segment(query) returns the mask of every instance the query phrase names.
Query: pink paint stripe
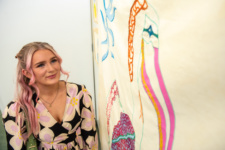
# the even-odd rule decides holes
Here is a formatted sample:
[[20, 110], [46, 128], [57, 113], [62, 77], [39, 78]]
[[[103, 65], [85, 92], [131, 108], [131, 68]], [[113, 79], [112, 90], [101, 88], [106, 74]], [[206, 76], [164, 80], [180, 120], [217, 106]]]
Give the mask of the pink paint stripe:
[[[152, 95], [159, 110], [161, 120], [161, 124], [163, 139], [163, 145], [162, 149], [165, 150], [166, 138], [166, 122], [164, 112], [156, 96], [152, 87], [150, 83], [150, 79], [149, 79], [146, 71], [145, 62], [144, 63], [144, 68], [143, 72], [144, 71], [143, 73], [145, 81]], [[147, 89], [145, 89], [145, 90], [147, 94]]]
[[170, 150], [172, 149], [172, 146], [174, 138], [175, 121], [175, 117], [173, 108], [169, 97], [166, 89], [165, 86], [162, 76], [159, 65], [158, 60], [158, 48], [154, 48], [155, 54], [155, 58], [154, 56], [155, 61], [155, 65], [156, 73], [158, 78], [161, 91], [165, 100], [165, 104], [166, 103], [169, 114], [170, 120], [170, 134], [169, 138], [168, 145], [167, 149]]
[[107, 126], [108, 136], [109, 134], [110, 128], [109, 124], [110, 126], [110, 121], [109, 123], [110, 119], [111, 111], [113, 103], [113, 101], [117, 100], [116, 99], [117, 94], [119, 97], [119, 93], [118, 88], [116, 82], [116, 80], [115, 80], [112, 85], [111, 88], [111, 89], [108, 99], [106, 111], [107, 119]]

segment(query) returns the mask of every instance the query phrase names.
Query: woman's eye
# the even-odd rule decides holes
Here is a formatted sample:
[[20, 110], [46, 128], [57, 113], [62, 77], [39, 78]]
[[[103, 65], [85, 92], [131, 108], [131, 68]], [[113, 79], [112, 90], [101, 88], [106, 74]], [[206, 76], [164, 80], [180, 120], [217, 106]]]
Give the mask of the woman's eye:
[[44, 65], [45, 64], [40, 64], [36, 67], [43, 67]]
[[57, 62], [57, 59], [54, 59], [50, 62], [54, 63]]

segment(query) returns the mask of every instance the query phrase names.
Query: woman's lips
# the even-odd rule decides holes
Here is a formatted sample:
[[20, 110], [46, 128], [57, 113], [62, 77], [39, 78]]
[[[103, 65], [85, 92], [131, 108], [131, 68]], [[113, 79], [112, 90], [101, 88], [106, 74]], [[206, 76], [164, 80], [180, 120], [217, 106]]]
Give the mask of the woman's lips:
[[46, 78], [52, 79], [56, 77], [56, 74], [52, 75], [51, 75]]

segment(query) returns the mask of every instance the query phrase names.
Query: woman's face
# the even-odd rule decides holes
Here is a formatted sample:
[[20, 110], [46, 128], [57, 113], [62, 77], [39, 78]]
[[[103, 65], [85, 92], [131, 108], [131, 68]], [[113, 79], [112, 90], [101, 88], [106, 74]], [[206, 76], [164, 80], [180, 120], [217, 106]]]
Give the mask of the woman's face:
[[57, 84], [60, 78], [60, 68], [61, 68], [58, 60], [54, 53], [49, 50], [45, 49], [42, 49], [37, 51], [33, 54], [32, 61], [32, 69], [35, 76], [35, 79], [37, 86], [45, 86], [52, 85]]

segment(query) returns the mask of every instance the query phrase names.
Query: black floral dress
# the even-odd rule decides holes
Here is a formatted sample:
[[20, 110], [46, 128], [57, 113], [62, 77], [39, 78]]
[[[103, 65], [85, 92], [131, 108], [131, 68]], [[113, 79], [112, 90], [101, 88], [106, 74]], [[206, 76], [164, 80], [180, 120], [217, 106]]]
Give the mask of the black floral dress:
[[[55, 149], [61, 150], [68, 149], [73, 149], [77, 150], [84, 149], [98, 149], [98, 139], [96, 129], [96, 125], [94, 111], [92, 102], [91, 97], [89, 93], [84, 86], [72, 83], [66, 83], [67, 91], [67, 97], [64, 115], [61, 123], [58, 123], [48, 111], [42, 102], [39, 100], [35, 103], [36, 95], [35, 93], [33, 96], [34, 105], [38, 113], [38, 119], [40, 127], [40, 131], [37, 137], [38, 149], [44, 150]], [[26, 149], [26, 142], [23, 137], [26, 133], [26, 129], [22, 130], [26, 127], [26, 122], [23, 117], [19, 118], [21, 123], [16, 123], [16, 102], [12, 100], [7, 106], [3, 114], [3, 120], [5, 127], [7, 137], [8, 145], [8, 149]], [[23, 127], [21, 132], [20, 126]], [[24, 113], [21, 110], [20, 113]]]

